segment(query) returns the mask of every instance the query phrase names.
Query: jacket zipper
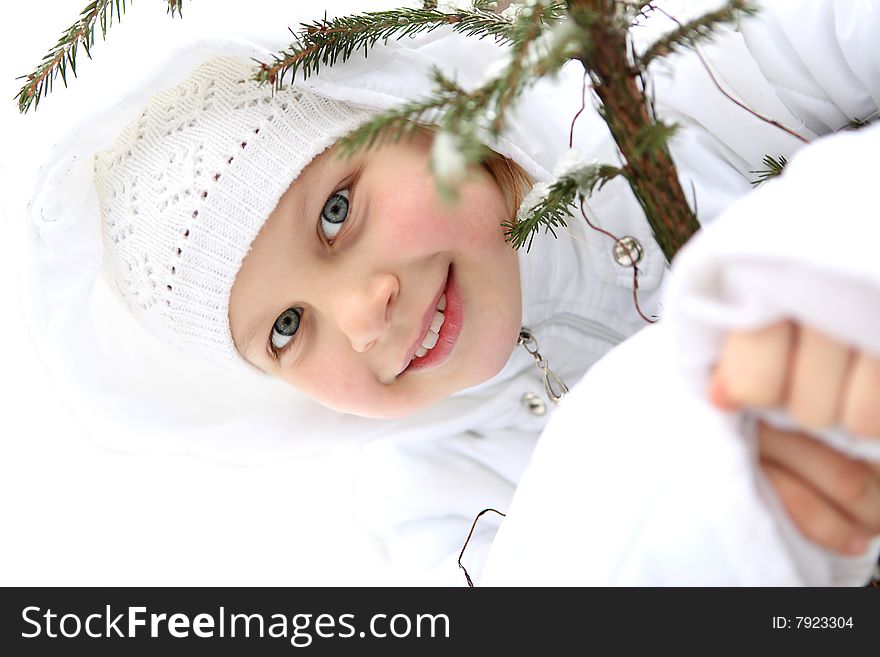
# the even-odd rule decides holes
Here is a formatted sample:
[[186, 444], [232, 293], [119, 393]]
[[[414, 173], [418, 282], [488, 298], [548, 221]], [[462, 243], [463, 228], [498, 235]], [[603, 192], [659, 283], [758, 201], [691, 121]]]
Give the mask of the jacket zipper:
[[558, 323], [580, 331], [591, 337], [600, 339], [613, 345], [617, 345], [625, 340], [626, 336], [612, 329], [597, 321], [578, 316], [570, 313], [560, 313], [547, 320], [536, 325], [535, 329], [540, 329], [549, 324]]
[[[536, 365], [541, 373], [546, 395], [553, 404], [557, 404], [570, 390], [565, 383], [550, 367], [539, 351], [539, 346], [532, 329], [522, 326], [518, 342], [534, 359]], [[562, 313], [538, 325], [539, 327], [551, 322], [563, 324], [610, 343], [614, 345], [618, 344], [625, 339], [623, 335], [595, 321], [568, 313]]]

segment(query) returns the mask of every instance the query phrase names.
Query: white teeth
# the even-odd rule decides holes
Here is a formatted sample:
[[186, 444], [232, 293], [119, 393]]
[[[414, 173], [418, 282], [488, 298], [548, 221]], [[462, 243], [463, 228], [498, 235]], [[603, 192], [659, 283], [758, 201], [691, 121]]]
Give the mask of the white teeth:
[[430, 349], [434, 347], [439, 339], [438, 333], [429, 330], [426, 335], [420, 346], [426, 349]]
[[430, 331], [437, 333], [439, 333], [440, 328], [444, 322], [445, 316], [440, 310], [436, 310], [433, 317], [430, 327]]
[[422, 341], [421, 345], [417, 349], [414, 356], [420, 358], [424, 356], [436, 345], [439, 339], [439, 331], [445, 320], [445, 316], [443, 312], [446, 306], [446, 296], [444, 292], [437, 305], [430, 327]]
[[421, 358], [427, 354], [429, 350], [435, 346], [439, 339], [439, 334], [429, 329], [421, 344], [417, 349], [414, 356]]

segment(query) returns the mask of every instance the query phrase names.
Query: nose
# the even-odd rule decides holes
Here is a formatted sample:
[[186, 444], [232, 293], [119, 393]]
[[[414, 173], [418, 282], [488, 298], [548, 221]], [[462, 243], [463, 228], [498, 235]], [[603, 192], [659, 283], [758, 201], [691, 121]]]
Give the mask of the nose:
[[349, 340], [353, 349], [358, 352], [364, 352], [371, 348], [391, 324], [391, 310], [399, 292], [399, 279], [392, 273], [379, 273], [342, 282], [339, 288], [333, 292], [336, 301], [332, 310], [336, 324]]

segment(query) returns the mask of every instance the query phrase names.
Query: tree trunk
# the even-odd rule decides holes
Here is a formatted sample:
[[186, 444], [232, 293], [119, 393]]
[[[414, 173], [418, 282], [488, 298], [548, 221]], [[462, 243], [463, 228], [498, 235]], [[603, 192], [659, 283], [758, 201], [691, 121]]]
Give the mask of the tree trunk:
[[600, 111], [625, 161], [624, 174], [643, 209], [657, 241], [669, 262], [683, 244], [699, 229], [699, 223], [688, 205], [665, 141], [655, 144], [647, 144], [652, 124], [645, 95], [639, 86], [638, 73], [634, 68], [629, 55], [626, 25], [617, 13], [617, 3], [613, 0], [569, 0], [568, 5], [573, 18], [589, 35], [589, 49], [580, 59], [591, 78], [594, 89], [601, 103]]

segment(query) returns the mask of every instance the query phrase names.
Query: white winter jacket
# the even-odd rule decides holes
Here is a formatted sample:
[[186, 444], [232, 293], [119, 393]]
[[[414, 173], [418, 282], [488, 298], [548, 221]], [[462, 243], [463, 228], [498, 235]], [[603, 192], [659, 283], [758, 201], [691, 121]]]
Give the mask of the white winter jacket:
[[[364, 474], [356, 499], [368, 524], [381, 528], [390, 552], [414, 571], [431, 569], [451, 582], [458, 574], [451, 566], [475, 514], [487, 506], [505, 510], [552, 411], [531, 357], [519, 348], [499, 376], [403, 421], [389, 422], [339, 416], [301, 399], [291, 403], [291, 392], [273, 381], [236, 379], [205, 364], [188, 363], [141, 335], [142, 349], [113, 350], [121, 325], [129, 343], [137, 329], [121, 316], [97, 279], [100, 257], [96, 200], [91, 185], [91, 158], [133, 118], [151, 94], [176, 83], [204, 58], [218, 53], [262, 57], [287, 43], [286, 26], [303, 16], [284, 2], [263, 0], [276, 16], [297, 16], [268, 26], [235, 12], [236, 3], [216, 2], [208, 9], [196, 7], [169, 31], [167, 55], [148, 62], [134, 56], [146, 36], [120, 33], [141, 16], [116, 27], [115, 59], [96, 57], [73, 86], [41, 108], [33, 131], [44, 130], [44, 143], [32, 151], [41, 165], [26, 216], [26, 295], [35, 336], [69, 402], [96, 437], [119, 449], [189, 452], [251, 464], [285, 457], [335, 441], [383, 439], [364, 448]], [[771, 115], [810, 140], [875, 115], [880, 99], [880, 59], [871, 39], [880, 29], [880, 17], [869, 2], [815, 2], [775, 2], [739, 33], [728, 32], [705, 53], [722, 85], [756, 110]], [[632, 304], [632, 269], [615, 263], [612, 242], [575, 221], [558, 240], [543, 235], [520, 257], [525, 317], [551, 367], [572, 387], [604, 353], [645, 326]], [[803, 144], [733, 105], [712, 84], [697, 58], [686, 54], [658, 64], [653, 76], [660, 111], [683, 127], [671, 146], [685, 189], [705, 224], [747, 192], [764, 155], [790, 155]], [[436, 64], [467, 85], [478, 84], [487, 65], [504, 55], [496, 45], [439, 31], [375, 48], [366, 60], [355, 58], [301, 83], [321, 94], [379, 110], [420, 95], [429, 89], [426, 73]], [[542, 81], [524, 98], [496, 150], [517, 160], [536, 180], [546, 180], [567, 144], [568, 123], [580, 104], [581, 74], [572, 66], [555, 81]], [[617, 180], [588, 202], [593, 221], [617, 234], [635, 237], [643, 248], [639, 279], [640, 301], [645, 312], [659, 314], [667, 267], [630, 192]], [[615, 151], [597, 114], [587, 112], [576, 125], [576, 148], [601, 160], [615, 161]], [[476, 573], [496, 525], [486, 521], [468, 555]], [[602, 442], [625, 436], [617, 422], [600, 432]], [[127, 81], [108, 94], [106, 80]], [[200, 404], [190, 404], [194, 390], [200, 391]]]
[[[758, 194], [747, 210], [729, 210], [717, 232], [691, 246], [690, 259], [675, 268], [665, 309], [659, 310], [665, 263], [627, 186], [617, 180], [589, 200], [588, 211], [594, 223], [616, 234], [635, 237], [646, 252], [639, 264], [639, 303], [646, 312], [667, 315], [661, 324], [618, 350], [573, 390], [558, 418], [541, 437], [539, 450], [512, 505], [504, 502], [518, 482], [537, 425], [553, 411], [529, 356], [517, 350], [504, 372], [473, 395], [495, 387], [500, 410], [485, 415], [494, 424], [427, 444], [397, 443], [365, 468], [372, 494], [361, 502], [376, 526], [394, 527], [388, 543], [398, 557], [425, 565], [443, 555], [442, 576], [464, 582], [454, 563], [476, 513], [488, 507], [510, 512], [487, 564], [487, 584], [634, 584], [815, 585], [864, 583], [877, 559], [877, 541], [862, 559], [841, 559], [808, 543], [791, 524], [757, 467], [752, 448], [753, 417], [725, 417], [704, 403], [705, 383], [726, 329], [758, 326], [792, 316], [877, 354], [880, 317], [877, 312], [879, 272], [869, 257], [853, 266], [852, 248], [828, 240], [829, 214], [818, 207], [839, 207], [846, 217], [833, 217], [842, 234], [876, 235], [869, 180], [878, 163], [877, 133], [843, 137], [825, 151], [853, 164], [843, 176], [833, 176], [822, 156], [815, 156], [773, 194]], [[769, 116], [810, 141], [876, 116], [880, 89], [880, 57], [871, 42], [879, 25], [868, 3], [777, 3], [703, 51], [718, 85], [757, 112]], [[533, 330], [545, 358], [571, 385], [612, 347], [645, 326], [633, 303], [633, 273], [614, 259], [614, 241], [574, 221], [568, 235], [538, 239], [530, 254], [521, 254], [524, 324]], [[696, 54], [674, 57], [655, 67], [653, 81], [660, 114], [682, 126], [671, 147], [683, 185], [704, 226], [752, 189], [765, 155], [790, 157], [805, 144], [737, 106], [720, 92]], [[568, 120], [578, 106], [581, 72], [568, 70], [554, 89], [534, 94], [553, 107], [527, 107], [538, 118], [564, 107], [563, 117], [531, 122], [537, 147], [521, 134], [518, 142], [553, 161], [567, 144]], [[578, 120], [575, 147], [601, 161], [617, 161], [606, 129], [595, 112]], [[499, 518], [484, 515], [463, 559], [472, 575], [477, 572]], [[878, 457], [877, 445], [832, 431], [820, 437], [853, 454]], [[843, 310], [837, 302], [867, 279], [874, 281]], [[742, 281], [726, 292], [709, 284], [722, 275]], [[827, 181], [823, 205], [812, 199], [816, 179]], [[796, 211], [798, 201], [813, 212]], [[775, 280], [773, 295], [763, 292]]]

